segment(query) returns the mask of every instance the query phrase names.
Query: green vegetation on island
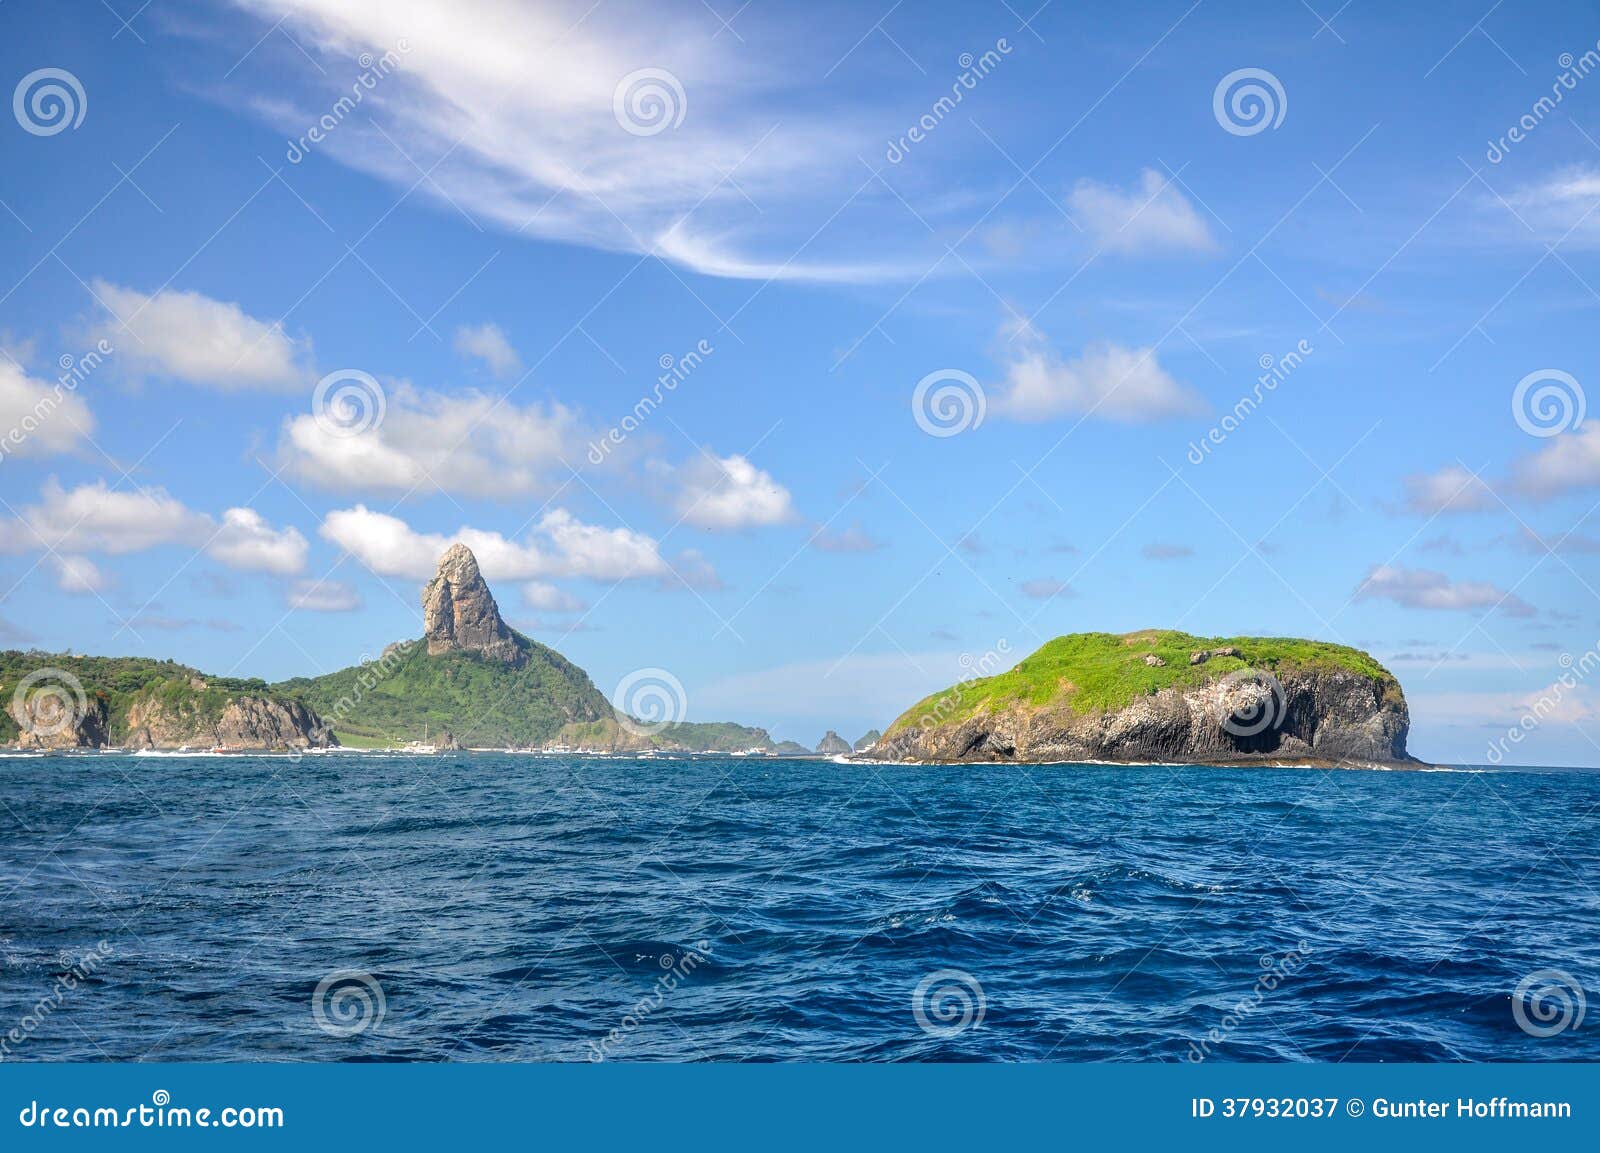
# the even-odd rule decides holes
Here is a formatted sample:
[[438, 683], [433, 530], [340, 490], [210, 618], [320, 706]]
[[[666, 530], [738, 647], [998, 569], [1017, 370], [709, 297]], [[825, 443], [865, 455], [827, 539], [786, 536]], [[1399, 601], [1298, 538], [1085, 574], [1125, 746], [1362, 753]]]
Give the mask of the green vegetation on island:
[[1393, 675], [1367, 653], [1344, 645], [1292, 638], [1260, 637], [1204, 638], [1173, 630], [1146, 630], [1119, 635], [1099, 632], [1070, 634], [1053, 639], [1005, 672], [960, 682], [917, 703], [890, 725], [888, 736], [931, 719], [941, 725], [956, 725], [982, 712], [996, 712], [1012, 708], [1067, 709], [1079, 714], [1116, 710], [1168, 688], [1190, 689], [1237, 670], [1256, 669], [1280, 675], [1289, 671], [1346, 670], [1373, 679], [1398, 698], [1399, 686]]

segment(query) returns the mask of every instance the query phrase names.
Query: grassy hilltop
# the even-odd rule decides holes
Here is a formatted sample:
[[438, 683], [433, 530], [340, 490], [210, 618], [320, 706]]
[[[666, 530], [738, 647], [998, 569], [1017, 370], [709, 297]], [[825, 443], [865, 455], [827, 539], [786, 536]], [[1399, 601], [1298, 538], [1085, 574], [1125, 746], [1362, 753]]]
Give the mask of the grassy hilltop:
[[[896, 720], [885, 735], [891, 735], [931, 717], [940, 725], [956, 725], [980, 713], [1013, 708], [1067, 708], [1081, 715], [1116, 709], [1165, 689], [1195, 687], [1239, 669], [1252, 668], [1277, 673], [1289, 670], [1346, 670], [1381, 682], [1386, 693], [1400, 694], [1397, 680], [1366, 652], [1342, 645], [1291, 638], [1242, 637], [1204, 638], [1173, 630], [1147, 630], [1125, 634], [1080, 633], [1057, 637], [1004, 673], [960, 683], [918, 702]], [[1211, 656], [1202, 663], [1190, 664], [1191, 655], [1201, 650], [1238, 649], [1239, 656]]]

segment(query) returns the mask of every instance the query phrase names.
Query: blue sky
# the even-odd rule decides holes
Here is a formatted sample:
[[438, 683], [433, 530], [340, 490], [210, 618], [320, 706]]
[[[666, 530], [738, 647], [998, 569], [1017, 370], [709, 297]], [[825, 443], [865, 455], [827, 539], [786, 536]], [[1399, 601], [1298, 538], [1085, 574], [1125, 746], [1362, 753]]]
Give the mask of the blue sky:
[[75, 5], [9, 0], [0, 57], [14, 112], [0, 129], [0, 433], [1, 644], [172, 656], [210, 671], [271, 678], [336, 669], [420, 629], [419, 587], [446, 541], [472, 544], [513, 623], [582, 664], [606, 692], [637, 668], [665, 668], [684, 685], [691, 719], [739, 719], [812, 744], [828, 726], [852, 738], [993, 653], [1011, 660], [1063, 631], [1174, 626], [1198, 633], [1308, 635], [1370, 648], [1406, 685], [1419, 756], [1474, 761], [1542, 698], [1541, 718], [1507, 761], [1596, 764], [1600, 699], [1581, 674], [1600, 634], [1600, 432], [1582, 420], [1600, 278], [1599, 19], [1585, 6], [1254, 5], [780, 5], [350, 5], [321, 0]]

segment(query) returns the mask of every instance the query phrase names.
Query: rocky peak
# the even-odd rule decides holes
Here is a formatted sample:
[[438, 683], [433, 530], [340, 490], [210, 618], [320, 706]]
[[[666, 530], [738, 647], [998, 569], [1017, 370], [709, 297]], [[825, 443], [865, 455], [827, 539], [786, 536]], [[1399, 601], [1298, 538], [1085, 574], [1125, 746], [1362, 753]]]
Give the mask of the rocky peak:
[[497, 605], [470, 549], [459, 543], [451, 546], [441, 557], [436, 574], [423, 590], [422, 601], [425, 614], [425, 635], [429, 654], [435, 655], [455, 651], [476, 652], [490, 659], [512, 664], [522, 664], [526, 655], [517, 637], [500, 616]]
[[824, 755], [839, 755], [846, 754], [852, 751], [851, 746], [840, 737], [836, 731], [829, 729], [816, 748], [816, 753]]

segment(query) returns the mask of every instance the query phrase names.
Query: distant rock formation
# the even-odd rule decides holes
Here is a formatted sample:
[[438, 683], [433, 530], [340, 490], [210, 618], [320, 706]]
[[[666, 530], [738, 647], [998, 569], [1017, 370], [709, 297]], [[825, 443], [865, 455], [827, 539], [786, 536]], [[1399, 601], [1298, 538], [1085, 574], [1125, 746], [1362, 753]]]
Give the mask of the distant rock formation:
[[490, 659], [517, 666], [527, 662], [527, 648], [501, 617], [496, 602], [481, 574], [473, 552], [460, 543], [451, 546], [441, 557], [436, 574], [422, 592], [427, 650], [431, 656], [456, 651], [474, 652]]
[[852, 751], [851, 746], [846, 742], [834, 731], [829, 729], [816, 748], [816, 753], [830, 756], [847, 754]]
[[853, 751], [858, 753], [866, 751], [879, 741], [882, 735], [879, 730], [873, 729], [861, 737], [854, 743]]

